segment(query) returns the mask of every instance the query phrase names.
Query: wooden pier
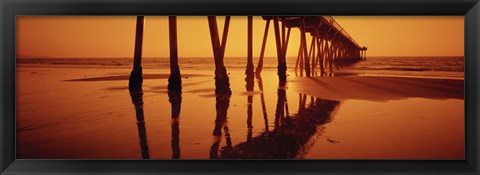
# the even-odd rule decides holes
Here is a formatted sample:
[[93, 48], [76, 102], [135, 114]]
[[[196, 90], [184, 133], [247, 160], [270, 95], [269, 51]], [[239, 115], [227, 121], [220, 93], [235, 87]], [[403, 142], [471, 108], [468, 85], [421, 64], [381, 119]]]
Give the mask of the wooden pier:
[[[366, 59], [366, 47], [362, 47], [330, 16], [262, 16], [262, 19], [266, 21], [258, 64], [255, 70], [253, 60], [253, 16], [247, 16], [247, 51], [246, 56], [247, 60], [246, 71], [246, 81], [251, 81], [255, 74], [260, 75], [263, 67], [263, 62], [270, 23], [273, 22], [274, 33], [277, 56], [277, 73], [280, 85], [285, 85], [287, 78], [287, 67], [286, 58], [290, 35], [292, 28], [300, 30], [301, 40], [299, 47], [295, 67], [296, 74], [300, 76], [304, 75], [308, 77], [315, 76], [332, 76], [334, 71], [334, 66], [338, 69]], [[220, 37], [217, 24], [217, 20], [215, 16], [207, 16], [212, 46], [213, 57], [215, 62], [215, 94], [231, 94], [228, 73], [223, 61], [225, 56], [225, 49], [227, 45], [227, 40], [230, 20], [230, 16], [226, 16], [223, 29], [222, 36]], [[182, 91], [182, 84], [179, 66], [177, 40], [177, 18], [174, 16], [169, 16], [170, 71], [170, 76], [168, 80], [168, 90], [172, 93], [177, 93]], [[134, 61], [133, 68], [130, 76], [129, 85], [130, 89], [137, 89], [141, 87], [143, 81], [141, 64], [144, 21], [145, 16], [137, 16], [136, 27]], [[311, 34], [311, 41], [307, 41], [307, 34]], [[310, 48], [307, 47], [307, 42], [310, 42]]]
[[[227, 112], [229, 107], [231, 91], [227, 70], [224, 64], [224, 60], [230, 21], [230, 16], [226, 16], [221, 37], [218, 28], [216, 16], [207, 16], [215, 68], [216, 118], [213, 133], [215, 140], [210, 149], [210, 159], [227, 158], [264, 158], [265, 156], [273, 158], [292, 158], [301, 155], [301, 151], [315, 131], [318, 124], [326, 123], [331, 117], [330, 113], [338, 106], [338, 102], [331, 101], [324, 101], [317, 99], [315, 104], [312, 96], [311, 101], [317, 107], [305, 108], [306, 97], [300, 97], [300, 106], [297, 115], [311, 114], [306, 117], [290, 117], [284, 86], [287, 80], [287, 68], [286, 57], [292, 28], [300, 31], [300, 40], [295, 67], [295, 73], [300, 76], [332, 76], [334, 71], [334, 65], [337, 69], [366, 59], [366, 47], [361, 47], [331, 16], [262, 16], [265, 26], [259, 59], [256, 70], [253, 63], [253, 16], [247, 16], [247, 51], [246, 55], [247, 63], [245, 69], [246, 91], [254, 91], [254, 78], [257, 78], [259, 89], [263, 90], [261, 75], [269, 28], [273, 24], [277, 59], [277, 72], [279, 83], [277, 106], [273, 131], [269, 129], [264, 96], [262, 91], [261, 98], [263, 115], [265, 122], [265, 132], [259, 136], [253, 138], [252, 111], [253, 95], [248, 95], [247, 100], [248, 105], [247, 114], [247, 141], [233, 146], [227, 123]], [[172, 115], [172, 141], [172, 159], [180, 159], [179, 134], [179, 117], [181, 105], [182, 80], [179, 66], [177, 32], [177, 16], [169, 16], [170, 75], [168, 81], [168, 89]], [[138, 16], [136, 22], [135, 47], [133, 66], [129, 80], [129, 89], [136, 112], [137, 125], [140, 141], [141, 155], [144, 160], [150, 158], [143, 111], [143, 95], [142, 86], [143, 80], [142, 65], [142, 48], [145, 20], [145, 16]], [[228, 145], [219, 152], [222, 130]], [[307, 34], [310, 34], [311, 41], [307, 41]], [[291, 139], [298, 144], [290, 144]], [[284, 144], [282, 140], [290, 140]], [[324, 106], [318, 111], [319, 106]], [[311, 42], [308, 48], [307, 42]], [[276, 146], [279, 142], [281, 146]]]

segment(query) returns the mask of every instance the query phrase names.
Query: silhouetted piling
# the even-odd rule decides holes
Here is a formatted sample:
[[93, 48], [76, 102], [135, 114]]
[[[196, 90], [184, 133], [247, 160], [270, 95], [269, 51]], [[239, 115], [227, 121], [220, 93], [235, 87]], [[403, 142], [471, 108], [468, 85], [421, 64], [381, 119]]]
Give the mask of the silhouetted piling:
[[[223, 62], [224, 56], [225, 45], [220, 46], [220, 42], [218, 32], [216, 17], [214, 16], [208, 16], [208, 20], [213, 50], [215, 63], [215, 83], [216, 91], [215, 89], [216, 94], [231, 94], [229, 79]], [[226, 29], [228, 32], [228, 27], [227, 25], [225, 29], [224, 27], [224, 34], [223, 39], [226, 43], [226, 39], [227, 35], [225, 31]]]
[[168, 81], [168, 88], [169, 92], [181, 92], [182, 90], [182, 84], [180, 70], [178, 63], [178, 58], [177, 37], [177, 31], [176, 16], [169, 16], [169, 26], [170, 56], [170, 75]]
[[310, 64], [309, 60], [310, 60], [307, 49], [306, 36], [305, 19], [305, 17], [301, 17], [301, 21], [300, 19], [301, 25], [301, 41], [304, 47], [303, 48], [305, 68], [305, 72], [307, 77], [310, 77]]
[[287, 70], [285, 57], [283, 54], [283, 49], [282, 42], [280, 36], [280, 30], [278, 17], [274, 17], [274, 27], [276, 44], [277, 52], [277, 58], [278, 64], [277, 69], [277, 73], [280, 82], [286, 82], [286, 68]]
[[247, 56], [247, 64], [245, 74], [248, 76], [252, 76], [252, 78], [254, 74], [253, 57], [253, 18], [252, 16], [248, 16], [248, 26], [247, 24], [248, 32], [247, 47], [248, 51]]
[[143, 76], [141, 64], [142, 50], [143, 40], [144, 20], [144, 16], [137, 16], [136, 23], [135, 47], [134, 52], [134, 61], [133, 68], [130, 75], [129, 80], [129, 88], [132, 88], [137, 89], [141, 87], [143, 82]]
[[255, 72], [257, 76], [260, 75], [263, 67], [263, 62], [264, 56], [266, 45], [268, 34], [270, 22], [271, 19], [269, 18], [266, 23], [263, 39], [262, 44], [259, 60], [257, 67]]
[[316, 58], [315, 60], [316, 56], [316, 48], [315, 44], [316, 46], [315, 38], [317, 37], [313, 36], [312, 36], [310, 48], [309, 54], [309, 58], [311, 58], [311, 72], [312, 76], [314, 76], [315, 68], [316, 64], [315, 66]]
[[[333, 74], [333, 66], [339, 68], [351, 65], [357, 62], [363, 54], [358, 51], [360, 47], [332, 17], [326, 16], [281, 16], [282, 24], [282, 41], [285, 41], [285, 27], [290, 29], [292, 26], [300, 29], [300, 42], [299, 49], [295, 66], [295, 74], [303, 77], [303, 73], [305, 69], [306, 77], [317, 75], [317, 71], [320, 70], [320, 75], [325, 75], [325, 69], [330, 68], [330, 74]], [[312, 37], [311, 45], [307, 49], [307, 41], [306, 34], [309, 33]], [[286, 46], [289, 42], [282, 42], [281, 45]], [[287, 55], [283, 52], [283, 56]]]
[[303, 60], [303, 48], [304, 46], [302, 41], [299, 46], [299, 50], [298, 51], [296, 63], [295, 69], [296, 75], [297, 73], [298, 68], [300, 68], [300, 76], [303, 76], [303, 71], [304, 67]]
[[[325, 49], [323, 39], [321, 37], [317, 37], [317, 45], [318, 53], [318, 57], [317, 59], [319, 64], [320, 70], [320, 76], [323, 76], [324, 74], [324, 54], [325, 52], [324, 47]], [[318, 30], [316, 30], [316, 31], [319, 36]]]
[[329, 58], [329, 70], [331, 72], [329, 72], [331, 76], [333, 73], [333, 60], [335, 59], [336, 55], [336, 42], [334, 38], [335, 38], [334, 36], [333, 39], [330, 41], [332, 42], [331, 49], [331, 56]]

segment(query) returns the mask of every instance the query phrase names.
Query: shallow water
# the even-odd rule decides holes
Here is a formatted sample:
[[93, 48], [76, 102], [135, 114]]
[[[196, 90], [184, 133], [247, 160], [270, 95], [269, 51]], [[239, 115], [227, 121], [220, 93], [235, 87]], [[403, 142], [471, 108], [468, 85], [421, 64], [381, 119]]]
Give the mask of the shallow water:
[[[408, 76], [446, 77], [451, 78], [464, 78], [464, 57], [391, 57], [369, 57], [365, 60], [357, 63], [350, 67], [341, 67], [341, 72], [348, 72], [363, 75], [385, 75]], [[18, 65], [23, 66], [27, 66], [74, 67], [87, 68], [91, 67], [104, 68], [120, 68], [129, 69], [133, 63], [132, 58], [22, 58], [17, 60]], [[214, 70], [214, 58], [206, 57], [184, 57], [179, 59], [180, 69], [193, 69]], [[163, 58], [143, 58], [143, 68], [148, 69], [169, 69], [169, 58], [165, 57]], [[247, 60], [241, 57], [225, 57], [225, 65], [228, 70], [239, 69], [244, 69]], [[276, 70], [277, 64], [277, 57], [265, 57], [263, 64], [264, 69], [269, 70]], [[287, 67], [292, 70], [295, 68], [297, 57], [287, 57]], [[253, 60], [257, 61], [258, 57]], [[339, 70], [335, 70], [337, 74]]]
[[17, 74], [17, 158], [22, 159], [182, 159], [230, 159], [243, 158], [266, 159], [302, 158], [311, 159], [463, 159], [463, 100], [435, 100], [419, 98], [398, 100], [380, 103], [357, 100], [338, 101], [318, 98], [297, 92], [289, 88], [290, 82], [284, 87], [279, 87], [275, 71], [263, 71], [261, 79], [246, 83], [243, 70], [229, 70], [232, 96], [219, 96], [214, 94], [213, 70], [183, 70], [183, 94], [167, 94], [167, 71], [149, 69], [144, 70], [144, 74], [151, 74], [151, 78], [144, 80], [142, 91], [128, 92], [128, 80], [121, 76], [129, 74], [129, 69], [19, 68]]

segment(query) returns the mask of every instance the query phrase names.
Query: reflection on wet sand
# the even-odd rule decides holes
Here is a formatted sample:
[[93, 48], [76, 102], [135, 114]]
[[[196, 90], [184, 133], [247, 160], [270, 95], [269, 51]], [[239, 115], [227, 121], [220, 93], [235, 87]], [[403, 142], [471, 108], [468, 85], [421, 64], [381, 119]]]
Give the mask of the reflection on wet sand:
[[223, 149], [227, 149], [231, 148], [232, 143], [231, 140], [228, 127], [227, 124], [227, 112], [229, 107], [230, 101], [230, 95], [217, 94], [216, 97], [216, 113], [215, 126], [213, 131], [214, 141], [210, 149], [210, 159], [217, 159], [219, 158], [218, 153], [219, 146], [222, 139], [222, 128], [224, 129], [227, 146]]
[[265, 123], [265, 131], [269, 132], [268, 122], [267, 109], [266, 111], [265, 99], [263, 89], [263, 85], [262, 78], [258, 73], [256, 77], [257, 78], [259, 89], [261, 92], [260, 96], [261, 100], [261, 103], [263, 114], [264, 119]]
[[144, 115], [143, 104], [144, 106], [143, 99], [143, 91], [141, 87], [137, 87], [139, 88], [130, 88], [129, 90], [132, 102], [134, 104], [136, 115], [138, 132], [139, 136], [141, 153], [142, 159], [150, 159], [148, 143], [146, 133], [146, 128], [145, 124]]
[[279, 159], [300, 158], [307, 153], [311, 137], [317, 132], [317, 127], [330, 121], [333, 113], [339, 105], [338, 101], [325, 100], [312, 97], [309, 106], [306, 105], [306, 95], [300, 95], [302, 103], [300, 104], [298, 113], [290, 116], [287, 109], [286, 91], [282, 86], [278, 90], [278, 95], [275, 119], [275, 128], [271, 131], [265, 131], [256, 137], [254, 137], [233, 147], [226, 146], [230, 148], [220, 150], [221, 153], [219, 158], [226, 159]]
[[170, 93], [168, 94], [169, 98], [169, 101], [171, 105], [171, 133], [172, 159], [179, 159], [180, 157], [179, 135], [180, 132], [179, 127], [179, 117], [181, 108], [181, 104], [182, 100], [181, 92], [173, 92], [175, 93]]
[[[247, 137], [245, 141], [233, 146], [228, 125], [227, 118], [231, 95], [227, 94], [216, 94], [216, 112], [215, 125], [212, 133], [214, 140], [210, 148], [210, 159], [278, 159], [301, 158], [308, 150], [309, 145], [312, 145], [312, 138], [317, 131], [317, 127], [330, 121], [334, 111], [338, 108], [339, 102], [310, 97], [309, 104], [307, 95], [303, 94], [299, 94], [299, 105], [297, 113], [292, 115], [289, 113], [286, 93], [285, 83], [280, 84], [277, 90], [277, 100], [275, 114], [274, 129], [270, 131], [268, 123], [265, 101], [263, 94], [263, 85], [261, 77], [256, 76], [259, 88], [261, 90], [260, 97], [265, 125], [263, 132], [254, 137], [252, 120], [253, 116], [253, 94], [247, 95], [247, 116], [246, 120], [247, 130]], [[180, 138], [179, 118], [181, 109], [182, 97], [182, 92], [168, 93], [169, 101], [171, 105], [171, 137], [172, 159], [180, 159]], [[143, 92], [141, 88], [130, 88], [130, 94], [135, 107], [142, 159], [150, 159], [143, 108]], [[254, 91], [254, 76], [247, 76], [246, 80], [246, 91]], [[220, 148], [221, 142], [225, 136], [226, 146]]]
[[[247, 98], [248, 109], [247, 110], [247, 132], [248, 130], [247, 137], [247, 141], [252, 139], [252, 134], [253, 127], [252, 123], [253, 111], [253, 105], [252, 107], [253, 99], [253, 95], [249, 94]], [[246, 91], [249, 92], [253, 91], [254, 89], [254, 79], [253, 75], [247, 75], [246, 79]]]
[[[135, 107], [137, 121], [137, 125], [140, 143], [140, 148], [142, 159], [150, 159], [150, 155], [146, 132], [146, 126], [144, 118], [143, 104], [143, 91], [141, 87], [139, 88], [129, 88], [130, 95], [133, 103]], [[179, 126], [179, 117], [181, 108], [181, 104], [182, 100], [181, 92], [174, 92], [168, 94], [169, 98], [169, 101], [171, 105], [171, 139], [172, 155], [172, 159], [180, 159], [180, 150], [179, 135], [180, 131]]]

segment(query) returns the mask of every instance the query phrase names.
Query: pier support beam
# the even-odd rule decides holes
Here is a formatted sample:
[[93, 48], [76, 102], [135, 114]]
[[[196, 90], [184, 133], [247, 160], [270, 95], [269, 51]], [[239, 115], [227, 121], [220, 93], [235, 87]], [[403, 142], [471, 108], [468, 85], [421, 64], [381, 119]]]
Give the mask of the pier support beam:
[[307, 77], [310, 77], [310, 68], [308, 52], [306, 40], [306, 34], [305, 21], [305, 17], [302, 17], [300, 21], [301, 25], [300, 27], [301, 35], [301, 40], [303, 47], [304, 45], [303, 49], [305, 65], [305, 72]]
[[270, 19], [267, 19], [267, 20], [264, 33], [262, 44], [259, 60], [255, 73], [258, 77], [260, 75], [263, 67], [263, 61], [264, 55], [267, 39], [270, 22]]
[[280, 84], [285, 84], [286, 82], [286, 68], [287, 70], [285, 57], [283, 54], [282, 37], [281, 39], [280, 33], [279, 20], [277, 16], [275, 17], [274, 18], [274, 27], [276, 44], [277, 52], [278, 63], [277, 70], [277, 75], [279, 76], [279, 80]]
[[181, 92], [182, 88], [181, 83], [182, 85], [180, 70], [178, 64], [178, 58], [177, 37], [177, 33], [176, 16], [169, 16], [169, 31], [170, 51], [170, 75], [168, 81], [168, 91], [171, 92]]
[[225, 22], [224, 34], [222, 40], [222, 45], [220, 45], [220, 42], [218, 32], [216, 17], [214, 16], [208, 16], [208, 20], [211, 38], [213, 52], [214, 56], [215, 64], [215, 81], [216, 91], [215, 89], [216, 94], [231, 94], [230, 86], [229, 82], [229, 78], [227, 74], [226, 69], [223, 62], [225, 50], [226, 40], [228, 33], [228, 26], [230, 18], [231, 17], [227, 16]]
[[331, 53], [331, 54], [329, 58], [329, 74], [330, 76], [333, 75], [333, 62], [336, 57], [336, 51], [337, 53], [336, 44], [336, 39], [334, 35], [331, 40], [331, 48], [330, 46], [331, 50], [330, 49]]
[[318, 55], [318, 57], [317, 59], [319, 63], [320, 71], [320, 76], [323, 76], [324, 74], [324, 50], [325, 52], [324, 47], [324, 41], [318, 32], [318, 29], [316, 32], [318, 37], [317, 38]]
[[253, 80], [254, 73], [253, 58], [253, 18], [252, 16], [248, 16], [248, 36], [247, 47], [248, 47], [246, 72], [244, 73], [248, 76], [251, 76]]
[[299, 48], [297, 58], [295, 69], [296, 74], [297, 72], [298, 66], [300, 69], [300, 76], [303, 76], [303, 70], [304, 66], [303, 61], [303, 46], [304, 48], [303, 42], [301, 42]]
[[[246, 91], [253, 91], [254, 87], [254, 75], [253, 68], [254, 70], [253, 61], [253, 18], [252, 16], [248, 16], [248, 42], [247, 65], [245, 75], [246, 73], [246, 79], [245, 77], [246, 85]], [[247, 141], [251, 141], [253, 134], [252, 130], [253, 130], [252, 120], [253, 114], [253, 107], [252, 105], [253, 101], [253, 97], [254, 96], [250, 95], [247, 98], [247, 102], [248, 106], [247, 111]]]
[[316, 60], [315, 57], [316, 59], [316, 44], [315, 39], [316, 41], [316, 36], [312, 36], [310, 48], [309, 54], [309, 58], [313, 59], [312, 60], [311, 65], [311, 71], [310, 71], [312, 75], [313, 77], [315, 73]]
[[130, 75], [129, 82], [129, 88], [132, 89], [136, 89], [141, 88], [143, 81], [143, 76], [141, 64], [142, 50], [143, 40], [144, 20], [144, 16], [137, 16], [136, 23], [135, 47], [134, 52], [134, 61], [133, 68]]

